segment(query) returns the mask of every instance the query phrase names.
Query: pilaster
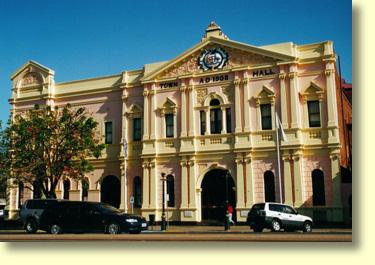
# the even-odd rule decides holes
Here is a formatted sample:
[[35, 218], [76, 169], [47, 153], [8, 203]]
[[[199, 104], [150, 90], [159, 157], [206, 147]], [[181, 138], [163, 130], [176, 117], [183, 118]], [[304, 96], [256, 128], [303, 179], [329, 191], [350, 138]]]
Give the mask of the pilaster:
[[194, 108], [195, 103], [194, 105], [195, 94], [193, 85], [189, 85], [188, 87], [189, 101], [189, 109], [188, 114], [189, 122], [188, 135], [190, 136], [194, 136], [195, 129], [194, 122], [195, 121], [194, 116], [195, 113]]
[[293, 188], [291, 172], [291, 168], [290, 164], [291, 160], [290, 155], [286, 155], [282, 156], [284, 172], [284, 200], [285, 204], [293, 205]]
[[237, 194], [237, 203], [236, 208], [241, 209], [245, 208], [245, 192], [244, 188], [245, 188], [244, 182], [245, 184], [244, 177], [244, 159], [241, 157], [237, 157], [235, 161], [236, 163], [236, 170]]
[[186, 137], [187, 135], [187, 128], [186, 111], [186, 88], [185, 84], [182, 83], [180, 88], [181, 98], [181, 137]]
[[246, 182], [245, 180], [246, 187], [245, 191], [246, 195], [245, 206], [247, 209], [250, 209], [254, 203], [254, 183], [253, 176], [252, 161], [250, 157], [249, 157], [245, 159], [246, 165]]
[[288, 128], [288, 123], [287, 104], [287, 97], [285, 79], [286, 75], [285, 73], [281, 73], [279, 74], [280, 84], [280, 88], [281, 106], [281, 119], [282, 125], [284, 129]]
[[244, 132], [249, 132], [250, 130], [250, 114], [249, 97], [249, 93], [250, 79], [248, 78], [246, 78], [242, 80], [243, 86], [243, 95], [244, 95], [243, 100], [243, 104], [244, 122]]
[[291, 128], [298, 128], [299, 126], [299, 110], [298, 112], [299, 104], [298, 85], [298, 74], [296, 71], [292, 72], [289, 73], [290, 85], [290, 91], [291, 111]]
[[158, 182], [162, 180], [160, 180], [160, 176], [158, 176], [158, 174], [155, 161], [149, 163], [150, 171], [150, 208], [153, 209], [157, 209], [159, 205], [158, 202]]
[[142, 190], [142, 210], [145, 209], [149, 209], [150, 207], [150, 199], [149, 195], [150, 187], [149, 165], [149, 163], [148, 162], [144, 162], [142, 165], [143, 171]]
[[195, 211], [197, 207], [196, 188], [196, 167], [195, 162], [194, 160], [190, 160], [187, 164], [189, 168], [189, 205], [188, 208]]
[[144, 111], [143, 116], [144, 114], [143, 121], [143, 140], [148, 140], [149, 138], [149, 127], [148, 129], [149, 121], [149, 117], [148, 119], [149, 111], [149, 91], [148, 91], [145, 89], [143, 93], [144, 99]]
[[235, 92], [235, 132], [241, 132], [242, 130], [241, 117], [241, 113], [240, 94], [240, 79], [236, 79], [234, 80]]
[[303, 195], [302, 176], [302, 156], [299, 154], [294, 154], [292, 158], [294, 162], [294, 186], [295, 202], [294, 206], [297, 207], [298, 207], [302, 206], [303, 202]]
[[155, 139], [156, 137], [155, 138], [156, 118], [156, 114], [155, 110], [156, 106], [156, 96], [154, 84], [151, 92], [150, 90], [150, 95], [151, 107], [149, 111], [150, 113], [150, 127], [151, 125], [150, 132], [150, 139]]
[[339, 150], [334, 151], [336, 152], [331, 152], [330, 156], [331, 164], [332, 189], [332, 202], [333, 206], [332, 219], [333, 222], [342, 222], [343, 220], [343, 213], [341, 197], [341, 182], [340, 167]]
[[224, 107], [221, 108], [222, 114], [222, 127], [221, 134], [225, 134], [227, 133], [227, 129], [226, 124], [227, 123], [226, 118], [226, 108]]
[[181, 171], [181, 204], [180, 208], [183, 209], [189, 208], [188, 207], [188, 175], [187, 166], [187, 162], [186, 160], [182, 160], [180, 163]]

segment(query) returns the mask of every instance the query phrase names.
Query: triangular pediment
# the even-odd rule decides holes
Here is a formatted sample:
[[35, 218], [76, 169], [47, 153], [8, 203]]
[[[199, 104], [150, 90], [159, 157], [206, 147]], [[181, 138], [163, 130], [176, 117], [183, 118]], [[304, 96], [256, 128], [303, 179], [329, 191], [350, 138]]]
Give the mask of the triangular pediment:
[[324, 90], [319, 86], [315, 83], [314, 82], [310, 82], [310, 85], [306, 88], [302, 94], [307, 95], [319, 94], [324, 93]]
[[176, 106], [176, 105], [171, 99], [167, 97], [165, 103], [163, 104], [163, 108], [168, 109], [177, 107]]
[[181, 75], [212, 71], [209, 69], [203, 69], [199, 62], [200, 57], [207, 51], [214, 49], [221, 49], [227, 58], [226, 62], [221, 69], [229, 69], [242, 66], [258, 66], [263, 64], [266, 65], [273, 64], [279, 62], [283, 62], [295, 60], [296, 58], [286, 54], [283, 54], [241, 43], [226, 39], [213, 37], [209, 37], [178, 56], [175, 58], [162, 65], [153, 71], [146, 74], [142, 79], [142, 81], [146, 81], [158, 79], [171, 78]]
[[11, 75], [11, 80], [13, 80], [17, 77], [22, 74], [25, 74], [25, 72], [35, 72], [42, 73], [48, 75], [54, 75], [54, 71], [45, 66], [42, 65], [34, 61], [30, 60], [28, 61], [13, 73], [12, 77]]
[[257, 98], [268, 98], [273, 97], [275, 96], [275, 92], [270, 88], [266, 86], [263, 86], [259, 92], [258, 91]]

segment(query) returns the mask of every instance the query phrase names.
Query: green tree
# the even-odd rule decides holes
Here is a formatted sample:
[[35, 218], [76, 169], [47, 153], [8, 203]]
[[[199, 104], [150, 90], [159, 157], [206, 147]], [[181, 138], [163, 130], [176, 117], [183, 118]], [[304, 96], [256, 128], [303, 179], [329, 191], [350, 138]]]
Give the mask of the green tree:
[[6, 169], [6, 164], [8, 153], [8, 140], [6, 136], [5, 129], [2, 128], [2, 123], [0, 120], [0, 197], [5, 197], [6, 188], [7, 180], [8, 173]]
[[36, 104], [33, 109], [27, 111], [24, 115], [17, 115], [6, 131], [6, 142], [10, 151], [5, 163], [5, 167], [11, 174], [12, 184], [17, 185], [22, 181], [26, 187], [33, 189], [38, 189], [48, 198], [56, 198], [55, 190], [59, 181], [68, 177], [75, 180], [79, 181], [83, 179], [85, 174], [93, 170], [93, 166], [90, 162], [90, 158], [98, 158], [103, 150], [105, 145], [101, 144], [95, 133], [98, 124], [93, 118], [88, 116], [85, 112], [85, 108], [81, 108], [73, 109], [69, 104], [65, 107], [52, 109], [49, 106], [41, 108]]

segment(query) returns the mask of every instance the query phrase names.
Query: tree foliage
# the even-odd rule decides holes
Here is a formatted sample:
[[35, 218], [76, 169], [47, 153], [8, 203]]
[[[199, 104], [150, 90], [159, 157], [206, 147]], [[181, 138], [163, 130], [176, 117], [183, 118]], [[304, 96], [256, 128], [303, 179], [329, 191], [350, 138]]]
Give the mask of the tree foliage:
[[17, 115], [6, 131], [6, 135], [9, 152], [8, 158], [6, 161], [6, 168], [10, 169], [12, 179], [14, 184], [22, 183], [26, 186], [41, 190], [45, 197], [50, 198], [56, 197], [55, 192], [57, 186], [60, 180], [67, 178], [79, 181], [83, 179], [85, 174], [93, 170], [93, 166], [90, 162], [90, 158], [98, 158], [104, 148], [104, 144], [101, 144], [95, 133], [98, 123], [91, 117], [87, 116], [84, 108], [73, 109], [69, 104], [65, 107], [52, 109], [48, 106], [42, 108], [37, 105], [32, 109], [23, 115]]
[[8, 173], [6, 169], [6, 162], [8, 154], [8, 140], [6, 136], [5, 129], [3, 131], [1, 120], [0, 122], [0, 197], [4, 196], [6, 190], [7, 178]]

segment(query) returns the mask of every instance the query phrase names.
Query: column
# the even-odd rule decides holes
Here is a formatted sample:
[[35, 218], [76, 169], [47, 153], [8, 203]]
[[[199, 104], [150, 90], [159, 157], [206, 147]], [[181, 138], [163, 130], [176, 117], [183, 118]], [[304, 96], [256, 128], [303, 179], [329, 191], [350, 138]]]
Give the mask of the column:
[[195, 162], [192, 160], [191, 159], [188, 163], [189, 167], [189, 191], [190, 197], [189, 195], [190, 200], [189, 204], [189, 208], [195, 209], [197, 208], [196, 197], [196, 180], [195, 167], [196, 169]]
[[303, 158], [299, 155], [295, 155], [293, 156], [294, 166], [294, 188], [295, 198], [295, 202], [294, 206], [296, 207], [300, 207], [303, 203], [303, 192], [302, 181], [301, 162], [301, 158]]
[[194, 136], [194, 116], [194, 87], [191, 85], [190, 84], [188, 88], [189, 98], [189, 109], [188, 114], [189, 122], [188, 135], [190, 136]]
[[244, 97], [243, 101], [244, 115], [244, 132], [249, 132], [250, 130], [250, 115], [249, 96], [249, 89], [250, 83], [249, 85], [250, 79], [247, 78], [243, 80], [244, 87], [243, 85]]
[[151, 126], [150, 133], [150, 139], [155, 139], [156, 137], [155, 138], [156, 117], [155, 109], [156, 103], [156, 94], [154, 88], [154, 84], [151, 92], [150, 90], [151, 103], [151, 107], [149, 111], [150, 113], [150, 121], [151, 119], [150, 126]]
[[205, 109], [206, 121], [206, 128], [205, 135], [210, 135], [210, 109]]
[[298, 123], [299, 117], [299, 110], [298, 112], [299, 104], [299, 97], [297, 89], [298, 87], [298, 73], [296, 72], [291, 72], [290, 74], [289, 72], [290, 84], [290, 90], [291, 110], [291, 128], [298, 128], [299, 126], [299, 121]]
[[340, 168], [339, 153], [331, 153], [330, 157], [331, 163], [331, 167], [332, 189], [332, 204], [333, 208], [332, 217], [332, 221], [336, 222], [340, 222], [343, 221], [343, 213], [341, 197], [341, 181]]
[[124, 193], [126, 192], [127, 194], [128, 185], [125, 189], [125, 183], [124, 164], [123, 162], [120, 168], [121, 175], [120, 178], [121, 187], [120, 190], [120, 209], [124, 209], [125, 212], [127, 212], [128, 205], [126, 204], [125, 203], [125, 196], [127, 196], [128, 195]]
[[143, 140], [147, 140], [149, 139], [148, 134], [148, 127], [149, 123], [148, 114], [149, 113], [148, 108], [149, 110], [148, 103], [148, 98], [149, 92], [145, 89], [143, 93], [144, 99], [144, 108], [143, 117]]
[[224, 107], [221, 108], [222, 114], [222, 127], [221, 134], [225, 134], [227, 133], [227, 129], [226, 127], [227, 123], [226, 118], [226, 108]]
[[236, 79], [234, 80], [235, 90], [235, 132], [240, 132], [242, 131], [241, 118], [241, 113], [240, 94], [240, 79]]
[[150, 208], [153, 209], [157, 209], [159, 205], [158, 204], [158, 184], [159, 180], [161, 183], [161, 176], [159, 176], [157, 170], [156, 166], [156, 162], [152, 162], [149, 164], [150, 170]]
[[186, 125], [187, 127], [186, 114], [186, 88], [184, 84], [182, 84], [180, 88], [181, 96], [181, 137], [183, 137], [187, 136]]
[[246, 163], [246, 180], [245, 185], [246, 183], [246, 188], [245, 193], [246, 191], [246, 196], [245, 207], [249, 210], [254, 203], [254, 191], [253, 176], [252, 163], [251, 158], [247, 158], [245, 159]]
[[279, 74], [280, 84], [280, 88], [281, 106], [281, 119], [282, 125], [284, 129], [288, 128], [287, 103], [287, 98], [285, 80], [285, 73], [281, 73]]
[[181, 170], [181, 204], [180, 208], [183, 209], [189, 208], [188, 207], [188, 194], [187, 196], [188, 191], [188, 187], [187, 174], [188, 176], [187, 169], [187, 164], [186, 160], [184, 160], [180, 162]]
[[[336, 89], [334, 75], [334, 70], [332, 69], [326, 69], [325, 71], [326, 79], [327, 100], [328, 121], [328, 127], [332, 126], [336, 127], [338, 126], [337, 109]], [[329, 67], [329, 64], [327, 64], [327, 68]]]
[[236, 207], [239, 209], [246, 207], [245, 206], [245, 197], [244, 182], [244, 161], [242, 157], [240, 157], [235, 160], [236, 164], [236, 175], [237, 185], [236, 189], [237, 193], [237, 203]]
[[143, 171], [142, 188], [142, 209], [148, 209], [150, 205], [149, 204], [150, 199], [149, 196], [149, 167], [147, 162], [146, 162], [142, 164]]
[[291, 173], [290, 160], [290, 156], [288, 155], [286, 155], [282, 157], [283, 162], [284, 174], [284, 200], [285, 204], [293, 205], [293, 189]]

